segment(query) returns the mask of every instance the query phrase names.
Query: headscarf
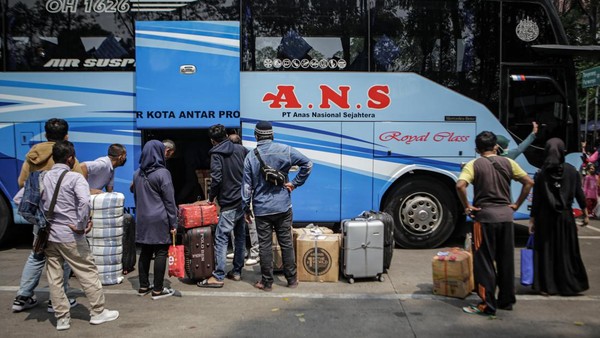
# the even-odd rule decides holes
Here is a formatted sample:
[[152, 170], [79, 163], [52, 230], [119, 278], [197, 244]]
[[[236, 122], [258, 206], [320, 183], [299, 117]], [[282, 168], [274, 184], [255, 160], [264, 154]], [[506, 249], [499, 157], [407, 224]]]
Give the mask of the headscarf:
[[558, 138], [551, 138], [546, 143], [544, 153], [544, 162], [541, 170], [541, 174], [544, 175], [544, 187], [549, 204], [556, 210], [563, 210], [565, 203], [560, 192], [562, 185], [564, 169], [565, 155], [565, 146], [562, 140]]
[[151, 140], [144, 145], [141, 156], [139, 161], [140, 165], [140, 172], [146, 176], [158, 169], [165, 168], [165, 164], [164, 151], [165, 148], [163, 143], [157, 140]]

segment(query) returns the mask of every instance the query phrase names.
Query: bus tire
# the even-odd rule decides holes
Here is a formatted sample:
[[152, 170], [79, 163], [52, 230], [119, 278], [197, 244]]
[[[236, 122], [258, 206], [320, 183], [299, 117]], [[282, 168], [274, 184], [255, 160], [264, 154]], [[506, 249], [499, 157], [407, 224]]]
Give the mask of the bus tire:
[[395, 225], [394, 238], [398, 246], [411, 249], [434, 248], [442, 245], [449, 237], [453, 233], [457, 212], [456, 198], [447, 185], [433, 177], [409, 179], [396, 188], [391, 197], [386, 204], [385, 211], [393, 216]]
[[12, 211], [7, 203], [5, 198], [0, 194], [0, 243], [4, 243], [7, 238], [9, 233], [8, 229], [12, 219], [11, 215]]

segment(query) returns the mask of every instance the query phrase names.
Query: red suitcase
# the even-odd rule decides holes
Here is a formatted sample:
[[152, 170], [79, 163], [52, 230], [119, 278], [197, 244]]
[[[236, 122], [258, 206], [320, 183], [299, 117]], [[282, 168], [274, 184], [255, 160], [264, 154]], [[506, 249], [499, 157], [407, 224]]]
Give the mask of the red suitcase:
[[180, 225], [187, 229], [195, 228], [198, 227], [214, 225], [218, 223], [217, 209], [215, 204], [205, 205], [181, 204], [178, 211], [179, 217], [178, 217]]

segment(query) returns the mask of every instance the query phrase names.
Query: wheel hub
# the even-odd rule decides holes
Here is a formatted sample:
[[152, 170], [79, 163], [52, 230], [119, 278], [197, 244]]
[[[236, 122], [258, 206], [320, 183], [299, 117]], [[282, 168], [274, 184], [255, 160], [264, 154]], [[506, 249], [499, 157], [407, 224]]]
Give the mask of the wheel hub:
[[425, 193], [417, 193], [407, 197], [402, 204], [400, 210], [400, 217], [402, 221], [402, 226], [409, 232], [414, 235], [421, 236], [429, 234], [435, 231], [440, 224], [442, 215], [441, 203], [432, 195]]

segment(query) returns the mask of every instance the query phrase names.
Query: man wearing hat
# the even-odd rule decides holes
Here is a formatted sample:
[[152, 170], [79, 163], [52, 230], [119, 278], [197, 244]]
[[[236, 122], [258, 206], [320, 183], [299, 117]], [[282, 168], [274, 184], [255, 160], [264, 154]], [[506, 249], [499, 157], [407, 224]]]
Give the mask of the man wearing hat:
[[[247, 223], [251, 223], [252, 211], [254, 212], [259, 243], [259, 253], [262, 278], [253, 285], [262, 291], [271, 291], [273, 282], [273, 269], [272, 234], [274, 230], [282, 252], [284, 274], [287, 280], [287, 286], [294, 289], [298, 284], [294, 250], [291, 233], [292, 221], [292, 213], [291, 192], [304, 183], [310, 174], [312, 167], [312, 162], [300, 152], [290, 146], [273, 142], [274, 137], [272, 125], [269, 121], [259, 121], [255, 128], [255, 137], [258, 143], [255, 151], [249, 152], [245, 159], [242, 189], [242, 204]], [[285, 175], [285, 180], [280, 184], [270, 183], [261, 173], [262, 162]], [[288, 175], [291, 166], [299, 166], [299, 171], [295, 178], [289, 182]]]
[[508, 145], [510, 140], [504, 136], [500, 135], [497, 135], [498, 155], [509, 158], [514, 160], [528, 148], [533, 142], [536, 138], [536, 135], [538, 131], [538, 125], [536, 122], [532, 122], [533, 127], [530, 135], [515, 149], [508, 150]]

